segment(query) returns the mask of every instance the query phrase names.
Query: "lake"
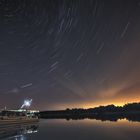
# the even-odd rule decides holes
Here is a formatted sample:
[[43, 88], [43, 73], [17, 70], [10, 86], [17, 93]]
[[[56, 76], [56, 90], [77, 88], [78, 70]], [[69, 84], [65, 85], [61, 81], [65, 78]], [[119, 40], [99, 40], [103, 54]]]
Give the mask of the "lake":
[[19, 127], [19, 133], [17, 132], [14, 134], [10, 136], [5, 136], [5, 138], [0, 138], [2, 139], [15, 140], [140, 140], [140, 122], [130, 122], [127, 120], [123, 119], [116, 122], [107, 121], [93, 120], [88, 119], [82, 120], [69, 120], [69, 121], [62, 119], [43, 119], [45, 120], [40, 120], [39, 124], [33, 124], [28, 126], [24, 126], [24, 129], [21, 129], [21, 127]]

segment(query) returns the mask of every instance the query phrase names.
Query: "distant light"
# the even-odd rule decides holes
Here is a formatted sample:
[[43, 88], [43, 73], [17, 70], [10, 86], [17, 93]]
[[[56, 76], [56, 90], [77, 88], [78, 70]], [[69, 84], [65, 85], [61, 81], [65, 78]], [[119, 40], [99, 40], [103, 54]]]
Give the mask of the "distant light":
[[22, 106], [21, 105], [21, 109], [24, 107], [30, 107], [32, 102], [32, 98], [31, 100], [24, 100], [24, 102]]
[[24, 103], [25, 106], [29, 107], [31, 104], [32, 103], [28, 100], [25, 100]]

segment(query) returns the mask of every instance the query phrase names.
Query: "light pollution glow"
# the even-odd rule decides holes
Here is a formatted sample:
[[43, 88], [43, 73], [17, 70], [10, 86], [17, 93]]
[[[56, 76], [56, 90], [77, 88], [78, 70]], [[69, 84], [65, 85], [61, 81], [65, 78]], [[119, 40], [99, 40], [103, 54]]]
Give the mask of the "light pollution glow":
[[111, 99], [103, 101], [104, 100], [100, 101], [86, 102], [85, 103], [65, 104], [59, 104], [52, 106], [51, 110], [52, 109], [59, 109], [74, 108], [83, 108], [85, 109], [92, 108], [100, 106], [112, 105], [112, 104], [116, 106], [122, 106], [128, 103], [140, 102], [140, 97], [136, 97], [130, 98], [132, 97], [128, 98], [130, 97], [124, 97], [126, 98]]

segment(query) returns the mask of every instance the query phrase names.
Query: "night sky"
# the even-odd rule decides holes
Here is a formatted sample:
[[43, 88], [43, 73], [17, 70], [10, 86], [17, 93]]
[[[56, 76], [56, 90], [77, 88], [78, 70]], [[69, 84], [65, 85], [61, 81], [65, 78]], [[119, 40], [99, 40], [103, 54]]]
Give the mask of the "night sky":
[[6, 106], [11, 109], [20, 107], [24, 99], [33, 98], [33, 103], [32, 108], [44, 110], [51, 109], [60, 109], [77, 107], [77, 108], [81, 107], [85, 108], [100, 105], [112, 104], [121, 105], [128, 102], [140, 102], [140, 0], [57, 0], [0, 0], [0, 108]]

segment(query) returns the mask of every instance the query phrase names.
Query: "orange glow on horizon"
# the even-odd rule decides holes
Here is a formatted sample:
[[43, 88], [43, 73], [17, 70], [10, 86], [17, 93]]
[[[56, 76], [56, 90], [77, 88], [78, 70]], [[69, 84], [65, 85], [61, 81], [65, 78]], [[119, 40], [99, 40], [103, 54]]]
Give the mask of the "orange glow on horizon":
[[140, 102], [140, 98], [136, 98], [132, 99], [124, 99], [126, 100], [122, 99], [124, 100], [118, 100], [120, 99], [116, 100], [112, 101], [114, 100], [110, 101], [112, 100], [108, 101], [102, 101], [94, 103], [88, 103], [90, 102], [86, 103], [83, 103], [77, 104], [78, 103], [74, 104], [60, 104], [56, 106], [53, 107], [56, 109], [62, 109], [71, 108], [69, 109], [74, 108], [84, 108], [85, 109], [92, 108], [100, 106], [104, 106], [114, 104], [112, 105], [118, 106], [122, 106], [128, 103], [132, 103], [136, 102], [139, 103]]
[[122, 100], [119, 101], [115, 100], [117, 101], [112, 101], [98, 102], [94, 104], [90, 103], [89, 103], [81, 105], [79, 105], [83, 107], [81, 108], [86, 108], [84, 109], [91, 108], [101, 106], [112, 105], [112, 104], [116, 106], [123, 106], [128, 103], [135, 103], [133, 102], [139, 103], [140, 102], [140, 98], [138, 98], [134, 99], [136, 98], [132, 99], [124, 100], [120, 101]]
[[134, 93], [132, 98], [132, 93], [131, 96], [123, 95], [125, 96], [118, 96], [103, 98], [98, 98], [97, 100], [93, 99], [92, 101], [92, 99], [88, 101], [88, 100], [84, 102], [85, 101], [81, 102], [67, 103], [60, 103], [52, 104], [52, 106], [48, 109], [53, 110], [63, 110], [67, 108], [71, 108], [69, 109], [76, 108], [83, 108], [85, 109], [92, 108], [100, 106], [104, 106], [114, 104], [112, 105], [118, 106], [122, 106], [128, 103], [135, 103], [133, 102], [139, 103], [140, 101], [140, 97], [138, 97], [138, 91], [137, 94]]

